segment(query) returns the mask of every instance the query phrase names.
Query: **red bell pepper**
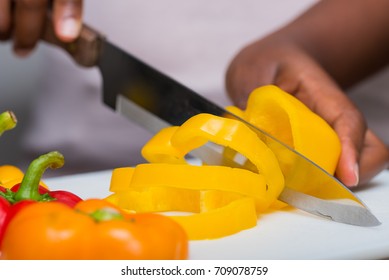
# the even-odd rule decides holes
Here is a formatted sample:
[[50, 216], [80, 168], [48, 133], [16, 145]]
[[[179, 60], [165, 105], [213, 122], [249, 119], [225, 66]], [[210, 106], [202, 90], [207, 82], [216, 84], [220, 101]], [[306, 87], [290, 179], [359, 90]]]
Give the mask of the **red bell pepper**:
[[62, 167], [64, 163], [64, 159], [63, 155], [55, 151], [42, 155], [30, 163], [21, 183], [16, 185], [10, 189], [0, 187], [0, 246], [5, 229], [12, 218], [19, 210], [32, 203], [55, 201], [63, 203], [73, 208], [82, 199], [73, 193], [65, 191], [50, 191], [42, 186], [38, 185], [44, 172], [48, 167], [53, 168], [58, 168]]

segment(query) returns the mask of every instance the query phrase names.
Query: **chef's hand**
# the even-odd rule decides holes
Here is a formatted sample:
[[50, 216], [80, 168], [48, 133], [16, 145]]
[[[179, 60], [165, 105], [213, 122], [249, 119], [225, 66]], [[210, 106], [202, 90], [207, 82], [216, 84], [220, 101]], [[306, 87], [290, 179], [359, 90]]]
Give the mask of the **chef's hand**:
[[22, 57], [28, 55], [35, 46], [42, 35], [46, 20], [46, 16], [50, 7], [51, 7], [53, 21], [56, 34], [61, 41], [68, 42], [73, 41], [79, 34], [81, 28], [82, 0], [0, 0], [0, 40], [6, 40], [12, 38], [15, 52]]
[[314, 59], [295, 45], [283, 41], [278, 43], [276, 38], [269, 37], [256, 42], [243, 49], [232, 61], [227, 72], [226, 83], [227, 90], [234, 103], [244, 109], [249, 93], [258, 86], [269, 84], [274, 84], [295, 96], [328, 122], [338, 134], [342, 147], [341, 155], [335, 175], [346, 185], [351, 187], [365, 182], [387, 167], [389, 156], [388, 149], [378, 137], [366, 127], [365, 121], [362, 115], [339, 87]]

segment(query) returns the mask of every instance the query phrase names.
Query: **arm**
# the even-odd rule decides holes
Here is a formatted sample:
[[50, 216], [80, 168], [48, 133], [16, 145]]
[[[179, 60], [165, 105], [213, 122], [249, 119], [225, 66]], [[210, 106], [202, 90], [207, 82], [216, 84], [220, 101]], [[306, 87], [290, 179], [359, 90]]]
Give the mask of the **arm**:
[[33, 49], [40, 38], [44, 29], [46, 17], [49, 7], [51, 4], [52, 16], [56, 33], [59, 39], [65, 42], [69, 42], [77, 38], [81, 28], [82, 0], [56, 0], [52, 1], [46, 0], [20, 0], [16, 1], [8, 0], [0, 0], [0, 39], [3, 40], [13, 38], [14, 49], [17, 54], [21, 56], [27, 55]]
[[342, 153], [335, 175], [348, 186], [354, 186], [367, 181], [387, 166], [389, 155], [387, 147], [367, 128], [363, 117], [342, 90], [384, 66], [389, 60], [389, 18], [386, 14], [389, 8], [389, 1], [381, 0], [374, 1], [362, 0], [323, 0], [289, 24], [266, 37], [253, 43], [242, 49], [232, 61], [227, 72], [226, 84], [228, 93], [235, 103], [244, 108], [248, 95], [255, 87], [266, 84], [275, 84], [294, 95], [327, 121], [337, 131], [342, 143]]

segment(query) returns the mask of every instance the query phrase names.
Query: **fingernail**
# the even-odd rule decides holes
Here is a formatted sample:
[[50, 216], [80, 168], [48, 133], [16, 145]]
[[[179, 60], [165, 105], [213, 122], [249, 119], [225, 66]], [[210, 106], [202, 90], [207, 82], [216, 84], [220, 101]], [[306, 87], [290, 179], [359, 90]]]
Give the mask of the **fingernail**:
[[66, 37], [70, 39], [73, 39], [77, 37], [79, 33], [80, 26], [79, 21], [73, 18], [65, 18], [62, 22], [60, 31], [61, 31], [62, 36]]
[[359, 183], [359, 165], [356, 163], [354, 166], [353, 170], [355, 178], [355, 182], [354, 186], [357, 186]]

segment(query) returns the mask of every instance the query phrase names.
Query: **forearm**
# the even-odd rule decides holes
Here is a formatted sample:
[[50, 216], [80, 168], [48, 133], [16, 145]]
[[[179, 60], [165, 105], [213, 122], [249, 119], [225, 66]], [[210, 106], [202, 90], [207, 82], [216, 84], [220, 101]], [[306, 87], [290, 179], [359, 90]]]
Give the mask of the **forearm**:
[[389, 0], [325, 0], [320, 2], [294, 21], [271, 36], [293, 44], [307, 52], [326, 69], [331, 76], [343, 87], [348, 87], [383, 67], [389, 62]]

